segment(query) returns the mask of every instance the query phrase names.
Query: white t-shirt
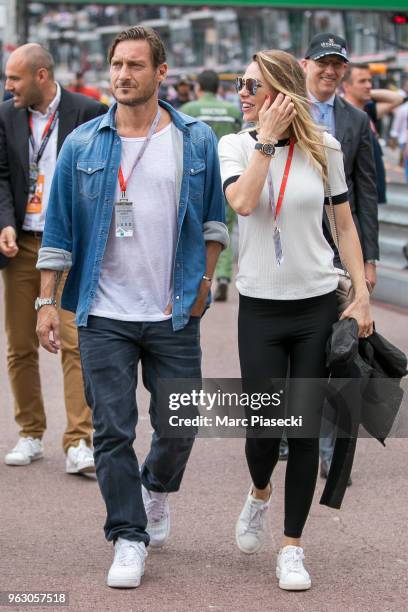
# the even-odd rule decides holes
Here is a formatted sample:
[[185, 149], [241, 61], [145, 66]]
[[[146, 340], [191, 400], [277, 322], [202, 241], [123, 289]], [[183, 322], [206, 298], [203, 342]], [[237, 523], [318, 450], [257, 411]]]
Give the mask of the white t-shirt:
[[[250, 216], [238, 216], [239, 230], [239, 268], [236, 284], [240, 294], [250, 297], [279, 300], [303, 299], [326, 294], [336, 289], [339, 279], [333, 264], [333, 252], [323, 234], [322, 223], [324, 204], [324, 187], [321, 175], [296, 144], [284, 198], [278, 221], [284, 260], [281, 265], [277, 266], [273, 238], [274, 221], [268, 194], [268, 185], [266, 180], [258, 205]], [[221, 165], [221, 173], [224, 189], [241, 175], [246, 168], [253, 153], [256, 142], [253, 131], [224, 136], [219, 143], [219, 154]], [[339, 142], [327, 133], [323, 133], [328, 159], [330, 188], [335, 203], [339, 204], [348, 200], [342, 153]], [[276, 155], [271, 161], [271, 166], [275, 203], [277, 201], [285, 165], [288, 156], [289, 146], [276, 147]]]
[[[113, 211], [111, 225], [101, 270], [97, 293], [89, 314], [124, 321], [142, 321], [149, 322], [169, 319], [172, 315], [165, 315], [164, 312], [172, 297], [172, 275], [177, 233], [176, 168], [173, 155], [168, 153], [173, 150], [170, 124], [152, 136], [151, 140], [142, 158], [129, 179], [127, 187], [127, 197], [133, 204], [133, 216], [134, 224], [132, 237], [116, 238], [115, 233], [115, 212]], [[123, 174], [126, 180], [145, 138], [122, 138], [121, 162]], [[118, 182], [114, 201], [120, 200], [120, 187]]]

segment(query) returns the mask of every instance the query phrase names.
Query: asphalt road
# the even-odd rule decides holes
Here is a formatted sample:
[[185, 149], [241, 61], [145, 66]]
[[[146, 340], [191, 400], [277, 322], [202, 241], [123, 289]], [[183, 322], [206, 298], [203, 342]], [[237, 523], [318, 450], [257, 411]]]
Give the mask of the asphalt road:
[[[348, 490], [341, 511], [318, 505], [324, 482], [319, 480], [313, 506], [304, 534], [306, 561], [313, 583], [311, 591], [296, 593], [280, 591], [275, 576], [275, 559], [282, 533], [284, 464], [279, 464], [273, 479], [274, 493], [268, 518], [270, 535], [267, 547], [250, 558], [238, 552], [234, 539], [234, 526], [250, 484], [241, 439], [201, 439], [196, 442], [180, 493], [171, 496], [172, 530], [168, 543], [161, 551], [149, 553], [142, 585], [136, 590], [113, 590], [104, 585], [112, 557], [112, 548], [103, 538], [104, 508], [96, 481], [65, 474], [61, 443], [64, 421], [61, 372], [58, 358], [41, 352], [41, 365], [49, 428], [45, 436], [45, 458], [27, 467], [9, 467], [0, 461], [0, 591], [63, 591], [69, 593], [69, 610], [160, 612], [249, 611], [367, 612], [406, 611], [408, 590], [407, 485], [408, 444], [406, 439], [389, 440], [385, 449], [375, 440], [359, 440], [353, 475], [353, 486]], [[234, 291], [227, 303], [213, 306], [202, 323], [203, 369], [206, 377], [239, 377], [236, 335], [237, 297]], [[0, 458], [16, 443], [17, 432], [12, 415], [12, 402], [6, 374], [4, 333], [0, 337], [0, 378], [1, 398], [0, 421]], [[377, 329], [408, 353], [407, 312], [378, 304], [374, 307]], [[149, 444], [150, 428], [147, 418], [147, 394], [139, 388], [140, 421], [136, 445], [138, 457], [143, 457]], [[59, 610], [55, 605], [41, 610]], [[4, 315], [0, 299], [0, 319]]]

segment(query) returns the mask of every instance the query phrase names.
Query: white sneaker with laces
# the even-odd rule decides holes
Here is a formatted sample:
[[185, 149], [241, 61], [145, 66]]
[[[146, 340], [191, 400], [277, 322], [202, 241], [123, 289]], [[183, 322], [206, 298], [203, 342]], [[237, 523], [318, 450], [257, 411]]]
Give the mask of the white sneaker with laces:
[[81, 439], [79, 442], [78, 446], [72, 446], [68, 448], [66, 459], [66, 472], [70, 474], [85, 473], [91, 473], [95, 472], [95, 464], [92, 449], [86, 445], [85, 440]]
[[132, 541], [119, 537], [115, 543], [115, 552], [114, 559], [109, 571], [107, 579], [107, 586], [115, 588], [134, 588], [140, 585], [141, 578], [144, 573], [145, 560], [147, 556], [146, 548], [144, 542]]
[[148, 521], [147, 529], [146, 529], [150, 537], [150, 546], [153, 548], [159, 548], [163, 546], [169, 535], [170, 529], [170, 512], [167, 493], [156, 492], [147, 490], [142, 484], [142, 493], [144, 505]]
[[257, 499], [251, 494], [252, 490], [251, 488], [241, 513], [236, 524], [236, 542], [240, 550], [246, 554], [252, 554], [257, 552], [264, 544], [266, 532], [265, 514], [270, 504], [271, 495], [267, 501]]
[[276, 575], [279, 581], [279, 588], [286, 590], [306, 590], [311, 588], [311, 579], [309, 574], [303, 566], [304, 555], [302, 547], [289, 545], [281, 549], [278, 555], [276, 571]]
[[16, 445], [5, 457], [5, 463], [8, 465], [20, 466], [29, 464], [33, 461], [43, 458], [43, 452], [44, 450], [42, 440], [30, 437], [20, 437]]

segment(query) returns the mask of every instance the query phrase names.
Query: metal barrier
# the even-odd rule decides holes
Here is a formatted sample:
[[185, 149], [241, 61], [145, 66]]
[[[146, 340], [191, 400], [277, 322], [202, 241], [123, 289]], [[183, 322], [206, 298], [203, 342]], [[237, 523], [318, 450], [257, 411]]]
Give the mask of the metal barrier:
[[374, 298], [399, 306], [408, 307], [408, 185], [394, 183], [387, 185], [387, 196], [388, 204], [379, 206], [378, 214], [380, 231], [380, 260], [377, 270], [377, 284], [374, 294]]

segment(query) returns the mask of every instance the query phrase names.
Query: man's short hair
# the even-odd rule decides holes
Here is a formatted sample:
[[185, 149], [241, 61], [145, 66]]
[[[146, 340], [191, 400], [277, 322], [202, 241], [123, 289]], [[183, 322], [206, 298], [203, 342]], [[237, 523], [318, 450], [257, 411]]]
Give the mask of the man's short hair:
[[147, 42], [150, 47], [152, 63], [155, 68], [166, 62], [166, 52], [162, 41], [156, 31], [148, 27], [138, 26], [134, 26], [117, 34], [110, 47], [108, 53], [108, 62], [110, 64], [117, 45], [121, 42], [131, 40], [143, 40]]
[[199, 74], [197, 78], [198, 83], [202, 91], [216, 94], [218, 90], [219, 86], [219, 78], [216, 72], [212, 70], [205, 70]]
[[347, 66], [344, 77], [343, 76], [343, 81], [350, 83], [352, 82], [352, 73], [353, 69], [370, 70], [370, 67], [368, 63], [355, 63], [349, 62]]
[[53, 58], [49, 51], [42, 46], [36, 43], [29, 43], [17, 48], [16, 53], [20, 50], [24, 55], [24, 59], [27, 65], [34, 75], [39, 69], [46, 69], [51, 79], [54, 79], [54, 68], [55, 66]]

